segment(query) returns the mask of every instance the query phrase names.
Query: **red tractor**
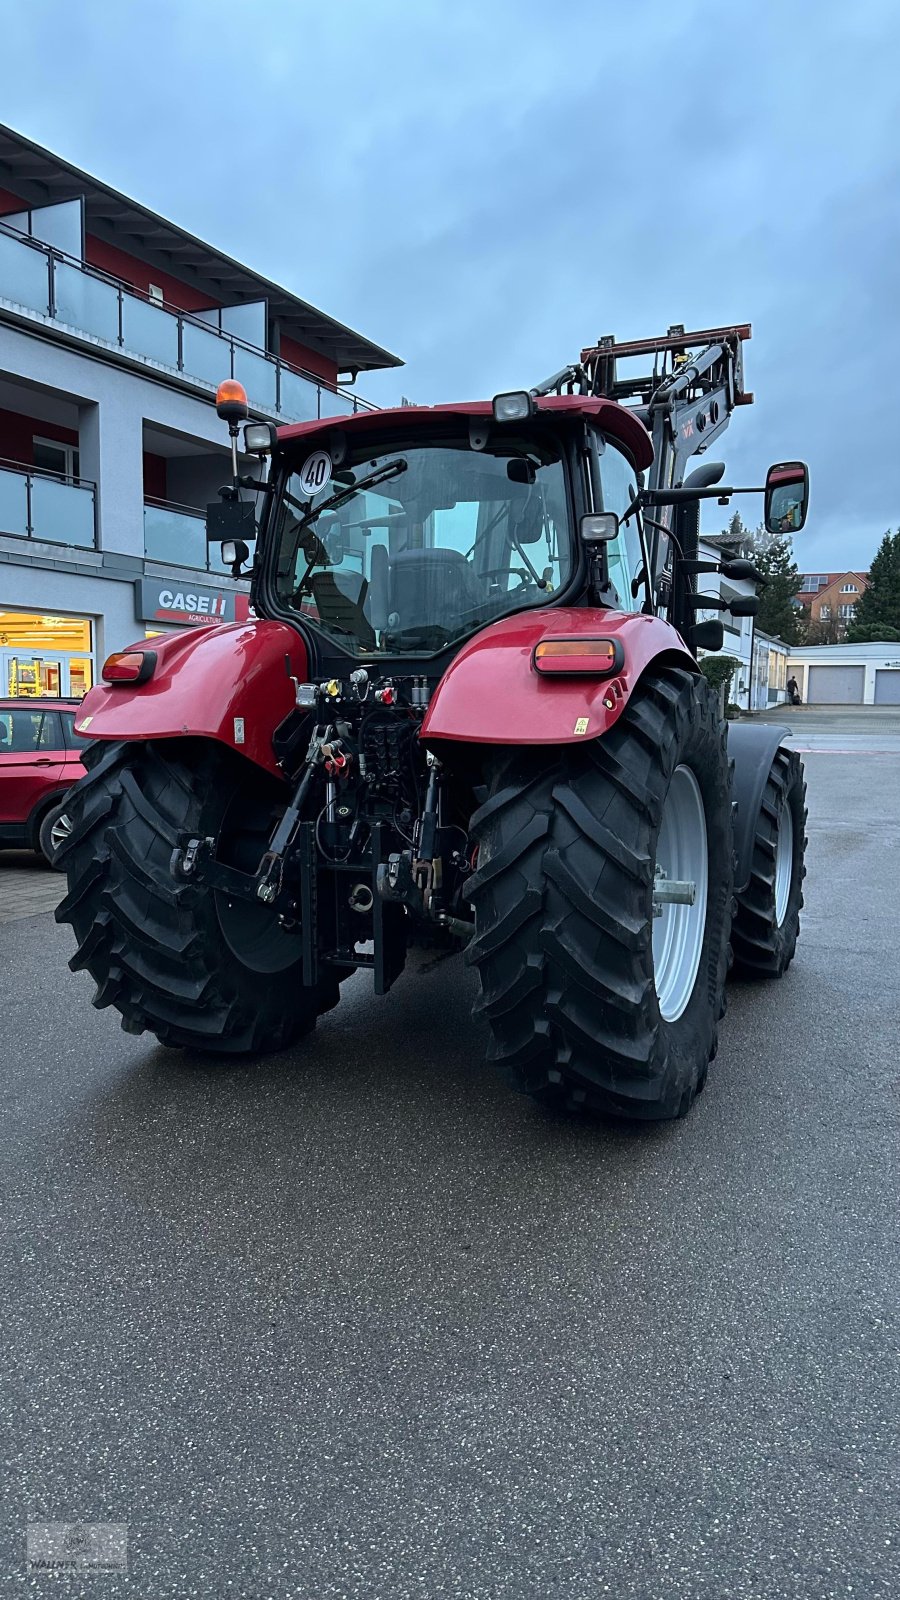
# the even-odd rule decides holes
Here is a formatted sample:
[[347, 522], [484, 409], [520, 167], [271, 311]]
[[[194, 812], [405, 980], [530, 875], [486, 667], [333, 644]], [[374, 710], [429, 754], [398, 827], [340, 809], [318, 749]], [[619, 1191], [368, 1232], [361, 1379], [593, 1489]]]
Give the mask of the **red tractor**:
[[[247, 421], [241, 464], [236, 441], [248, 408], [239, 384], [223, 384], [217, 404], [231, 431], [234, 473], [208, 523], [238, 575], [256, 538], [251, 597], [258, 619], [142, 641], [108, 660], [79, 717], [88, 771], [67, 805], [72, 830], [59, 852], [69, 890], [57, 916], [72, 923], [79, 947], [70, 964], [97, 980], [96, 1006], [116, 1006], [126, 1032], [152, 1031], [163, 1044], [216, 1054], [280, 1050], [311, 1031], [354, 970], [372, 968], [376, 994], [388, 991], [414, 950], [459, 950], [477, 968], [492, 1054], [528, 1093], [569, 1106], [647, 1119], [682, 1115], [703, 1086], [716, 1046], [729, 964], [743, 975], [780, 978], [795, 952], [802, 898], [805, 792], [801, 766], [775, 726], [723, 723], [719, 700], [697, 667], [697, 648], [722, 648], [723, 624], [697, 613], [755, 611], [755, 595], [703, 594], [702, 575], [759, 579], [749, 561], [698, 556], [699, 500], [747, 492], [721, 487], [722, 464], [685, 465], [723, 430], [743, 394], [741, 327], [617, 345], [607, 338], [543, 386], [483, 402], [374, 411], [283, 427]], [[763, 520], [773, 534], [803, 527], [809, 487], [802, 462], [769, 469]], [[653, 369], [623, 377], [627, 357]]]

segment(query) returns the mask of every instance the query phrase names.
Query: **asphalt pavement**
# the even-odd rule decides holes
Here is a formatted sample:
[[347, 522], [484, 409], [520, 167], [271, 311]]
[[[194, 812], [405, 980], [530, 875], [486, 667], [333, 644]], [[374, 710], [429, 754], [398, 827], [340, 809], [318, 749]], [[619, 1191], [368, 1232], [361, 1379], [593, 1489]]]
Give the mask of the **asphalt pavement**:
[[59, 1580], [65, 1594], [384, 1600], [453, 1596], [482, 1600], [744, 1600], [895, 1599], [900, 1590], [897, 1543], [898, 1273], [900, 715], [861, 725], [804, 707], [791, 737], [809, 753], [810, 872], [799, 957], [781, 985], [735, 986], [706, 1092], [683, 1123], [633, 1129], [550, 1116], [509, 1091], [484, 1063], [485, 1031], [470, 1020], [473, 980], [457, 961], [402, 980], [383, 1002], [357, 977], [309, 1043], [256, 1066], [196, 1062], [120, 1032], [114, 1012], [92, 1010], [90, 979], [66, 970], [72, 935], [43, 911], [0, 926], [2, 1110], [4, 1533], [0, 1554], [0, 1593], [47, 1592], [51, 1580], [24, 1571], [28, 1522], [127, 1523], [130, 1572]]

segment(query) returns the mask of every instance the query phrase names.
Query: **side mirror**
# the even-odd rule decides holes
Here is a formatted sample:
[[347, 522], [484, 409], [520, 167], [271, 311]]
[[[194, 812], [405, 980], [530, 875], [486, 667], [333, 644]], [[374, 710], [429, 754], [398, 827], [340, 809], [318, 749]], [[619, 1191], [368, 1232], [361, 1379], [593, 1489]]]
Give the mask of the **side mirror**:
[[580, 523], [580, 533], [583, 542], [589, 546], [611, 542], [618, 536], [619, 528], [619, 516], [613, 512], [589, 514], [582, 516]]
[[766, 476], [764, 521], [767, 532], [776, 535], [788, 535], [800, 531], [805, 524], [809, 497], [809, 479], [808, 468], [804, 462], [789, 462], [771, 466]]

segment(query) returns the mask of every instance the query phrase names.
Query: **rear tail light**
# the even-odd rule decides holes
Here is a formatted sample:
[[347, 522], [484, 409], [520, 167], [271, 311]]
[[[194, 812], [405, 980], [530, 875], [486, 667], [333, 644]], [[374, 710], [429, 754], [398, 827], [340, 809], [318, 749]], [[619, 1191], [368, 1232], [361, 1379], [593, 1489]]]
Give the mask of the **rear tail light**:
[[157, 657], [155, 652], [150, 650], [113, 653], [104, 663], [101, 674], [103, 681], [113, 684], [117, 683], [140, 684], [146, 682], [154, 671]]
[[537, 671], [547, 675], [582, 674], [597, 676], [609, 676], [619, 672], [624, 665], [624, 653], [619, 640], [574, 637], [541, 640], [534, 649], [533, 664]]

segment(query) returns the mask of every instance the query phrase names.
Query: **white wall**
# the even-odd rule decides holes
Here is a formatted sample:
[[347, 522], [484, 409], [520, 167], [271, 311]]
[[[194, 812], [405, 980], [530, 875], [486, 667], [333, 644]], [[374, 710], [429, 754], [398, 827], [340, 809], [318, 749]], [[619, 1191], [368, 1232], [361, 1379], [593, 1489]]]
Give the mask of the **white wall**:
[[864, 704], [874, 704], [875, 676], [879, 668], [900, 669], [900, 643], [875, 643], [792, 647], [790, 653], [790, 669], [797, 678], [803, 700], [807, 702], [808, 676], [810, 665], [827, 665], [865, 666]]

